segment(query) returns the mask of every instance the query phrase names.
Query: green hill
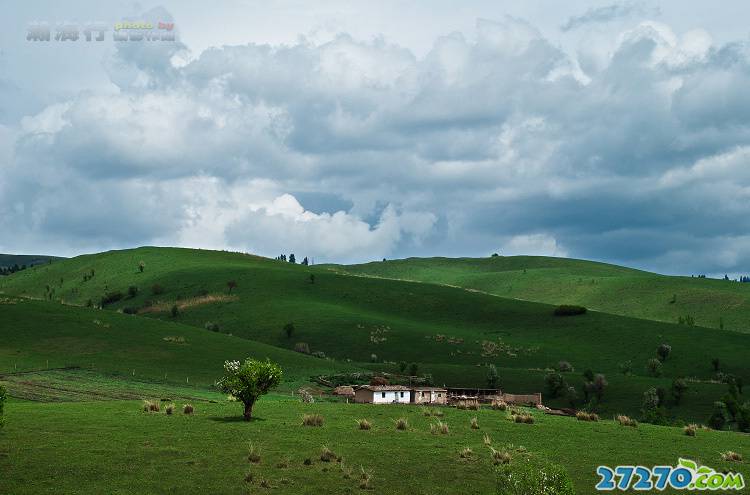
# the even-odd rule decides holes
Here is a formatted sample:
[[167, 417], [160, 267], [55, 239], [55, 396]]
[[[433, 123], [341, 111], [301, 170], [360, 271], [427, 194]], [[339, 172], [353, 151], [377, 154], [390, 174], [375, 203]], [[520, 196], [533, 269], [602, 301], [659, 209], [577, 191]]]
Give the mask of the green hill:
[[553, 304], [579, 304], [598, 311], [627, 316], [676, 323], [681, 318], [692, 317], [697, 325], [709, 328], [721, 328], [742, 332], [750, 332], [750, 284], [712, 279], [660, 275], [608, 264], [572, 259], [526, 256], [498, 257], [487, 258], [414, 258], [347, 266], [331, 266], [335, 270], [352, 274], [450, 285], [485, 292], [504, 297]]
[[[141, 248], [83, 256], [25, 270], [0, 281], [0, 292], [79, 305], [99, 304], [104, 296], [120, 293], [123, 298], [105, 305], [105, 309], [139, 311], [137, 316], [118, 315], [89, 308], [75, 309], [90, 320], [105, 314], [146, 325], [177, 325], [181, 334], [190, 329], [197, 335], [219, 337], [205, 326], [233, 335], [232, 342], [257, 341], [280, 349], [284, 356], [304, 357], [288, 352], [301, 342], [335, 360], [313, 360], [333, 372], [360, 363], [373, 369], [396, 372], [400, 361], [417, 363], [420, 373], [431, 373], [436, 383], [467, 386], [484, 386], [488, 363], [498, 366], [502, 388], [510, 392], [544, 391], [545, 370], [566, 359], [578, 370], [567, 375], [570, 385], [581, 386], [580, 372], [588, 368], [607, 375], [610, 384], [601, 411], [638, 413], [643, 392], [654, 385], [668, 389], [674, 377], [691, 377], [689, 396], [671, 412], [681, 418], [706, 421], [714, 402], [727, 388], [713, 381], [712, 357], [720, 357], [722, 370], [750, 380], [750, 366], [745, 355], [750, 335], [649, 321], [593, 312], [578, 317], [555, 317], [551, 306], [489, 295], [446, 286], [358, 276], [333, 272], [325, 266], [307, 267], [236, 253], [166, 248]], [[661, 343], [669, 343], [673, 349], [660, 378], [647, 377], [645, 364]], [[229, 347], [218, 348], [210, 360], [216, 366], [239, 353]], [[620, 375], [620, 365], [630, 360], [634, 376]], [[159, 367], [152, 356], [143, 358], [137, 367]], [[296, 326], [290, 339], [282, 329], [290, 321]], [[184, 372], [198, 366], [185, 361]], [[289, 362], [292, 368], [313, 366]], [[47, 355], [59, 354], [52, 345]], [[177, 316], [172, 316], [171, 307], [177, 306]], [[135, 345], [133, 337], [120, 336]], [[204, 375], [214, 377], [216, 368]], [[230, 292], [229, 280], [237, 284]], [[160, 332], [174, 333], [159, 326]]]

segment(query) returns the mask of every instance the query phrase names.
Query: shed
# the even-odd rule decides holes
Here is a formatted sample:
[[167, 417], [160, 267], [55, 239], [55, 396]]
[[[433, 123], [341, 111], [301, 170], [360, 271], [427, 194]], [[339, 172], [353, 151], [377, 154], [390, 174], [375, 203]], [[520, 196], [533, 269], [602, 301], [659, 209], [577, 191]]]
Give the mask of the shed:
[[447, 389], [436, 387], [413, 387], [412, 402], [419, 404], [447, 404], [448, 399], [447, 394]]
[[388, 404], [395, 403], [402, 403], [407, 404], [411, 402], [411, 392], [409, 388], [399, 385], [380, 385], [376, 386], [370, 385], [366, 385], [357, 388], [355, 391], [354, 401], [358, 403]]

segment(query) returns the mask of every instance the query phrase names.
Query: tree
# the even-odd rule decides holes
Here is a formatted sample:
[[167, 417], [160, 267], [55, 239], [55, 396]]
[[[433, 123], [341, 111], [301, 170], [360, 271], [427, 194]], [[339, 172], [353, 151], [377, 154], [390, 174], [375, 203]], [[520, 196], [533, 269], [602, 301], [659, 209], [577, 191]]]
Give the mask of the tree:
[[660, 361], [664, 362], [668, 358], [670, 354], [672, 349], [670, 345], [668, 344], [661, 344], [657, 349], [657, 356]]
[[569, 386], [566, 390], [565, 396], [571, 408], [574, 408], [578, 398], [578, 394], [576, 388], [572, 386]]
[[295, 330], [294, 324], [292, 322], [288, 322], [290, 323], [285, 324], [283, 328], [284, 331], [287, 337], [287, 338], [291, 338]]
[[143, 273], [145, 268], [145, 263], [142, 261], [140, 261], [138, 266], [140, 274], [141, 273]]
[[179, 308], [175, 303], [171, 308], [171, 316], [175, 318], [179, 315]]
[[679, 378], [672, 381], [671, 392], [673, 397], [675, 401], [675, 404], [679, 404], [682, 398], [689, 387], [687, 381], [683, 378]]
[[711, 361], [712, 366], [715, 372], [718, 372], [720, 367], [720, 360], [718, 357], [714, 357]]
[[608, 382], [604, 374], [596, 374], [593, 381], [593, 391], [597, 398], [597, 400], [601, 401], [605, 390], [608, 386]]
[[399, 369], [401, 373], [403, 373], [405, 372], [407, 367], [407, 363], [404, 361], [400, 361], [399, 364]]
[[662, 372], [662, 362], [656, 358], [651, 358], [647, 363], [646, 368], [649, 373], [650, 374], [655, 377], [661, 376]]
[[310, 274], [309, 279], [311, 284], [314, 284], [315, 282], [315, 276], [314, 274]]
[[309, 262], [308, 257], [304, 257], [303, 261], [301, 263], [302, 265], [307, 266], [309, 265]]
[[549, 372], [545, 377], [545, 384], [548, 391], [551, 397], [555, 398], [559, 396], [567, 389], [567, 385], [564, 378], [560, 373], [554, 372]]
[[583, 376], [586, 381], [592, 382], [594, 379], [594, 374], [592, 370], [591, 369], [587, 369], [583, 372]]
[[723, 430], [725, 426], [730, 420], [726, 404], [721, 401], [715, 401], [714, 404], [714, 410], [708, 421], [709, 426], [715, 430]]
[[418, 365], [415, 363], [411, 363], [409, 367], [409, 375], [412, 376], [416, 376], [418, 372]]
[[248, 358], [242, 363], [235, 361], [226, 361], [224, 365], [224, 376], [215, 384], [222, 392], [230, 394], [244, 404], [244, 421], [250, 421], [252, 417], [252, 410], [255, 403], [258, 399], [280, 383], [283, 373], [281, 367], [269, 360], [263, 361]]
[[488, 368], [487, 377], [487, 383], [489, 388], [496, 388], [499, 380], [498, 370], [494, 364], [490, 364]]
[[233, 280], [231, 280], [227, 282], [227, 285], [229, 294], [231, 294], [232, 290], [237, 287], [237, 282]]
[[289, 263], [296, 263], [295, 255], [293, 254], [294, 253], [290, 254], [288, 259]]

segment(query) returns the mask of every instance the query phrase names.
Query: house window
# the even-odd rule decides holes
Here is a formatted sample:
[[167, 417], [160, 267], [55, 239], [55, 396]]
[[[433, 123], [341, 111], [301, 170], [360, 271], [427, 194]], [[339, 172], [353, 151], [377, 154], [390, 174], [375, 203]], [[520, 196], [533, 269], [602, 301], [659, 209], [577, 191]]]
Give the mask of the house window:
[[381, 395], [382, 398], [385, 398], [386, 397], [386, 393], [384, 392], [382, 392]]
[[438, 393], [438, 396], [439, 398], [443, 396], [442, 395], [441, 393]]
[[403, 398], [404, 396], [404, 392], [400, 392], [400, 397]]

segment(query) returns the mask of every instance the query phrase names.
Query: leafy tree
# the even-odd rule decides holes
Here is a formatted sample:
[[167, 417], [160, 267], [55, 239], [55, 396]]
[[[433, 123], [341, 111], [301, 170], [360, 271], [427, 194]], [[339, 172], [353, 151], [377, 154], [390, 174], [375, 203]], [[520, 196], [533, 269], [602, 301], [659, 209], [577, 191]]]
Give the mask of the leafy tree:
[[715, 430], [723, 430], [727, 424], [730, 420], [726, 404], [721, 401], [715, 401], [714, 404], [714, 410], [711, 415], [708, 421], [709, 426]]
[[578, 398], [578, 394], [576, 388], [572, 386], [570, 386], [566, 389], [565, 396], [565, 397], [569, 404], [571, 408], [575, 408], [576, 403]]
[[296, 263], [296, 259], [294, 253], [290, 254], [288, 259], [289, 263]]
[[309, 265], [309, 262], [308, 257], [304, 257], [303, 261], [301, 263], [302, 265], [307, 266]]
[[231, 294], [232, 290], [237, 287], [237, 282], [233, 280], [231, 280], [227, 282], [227, 285], [229, 294]]
[[411, 363], [409, 367], [409, 375], [412, 376], [416, 376], [418, 372], [418, 367], [417, 363]]
[[489, 388], [496, 388], [499, 380], [498, 370], [494, 364], [490, 364], [488, 368], [487, 377], [487, 383]]
[[175, 318], [179, 315], [179, 308], [175, 303], [171, 308], [171, 316]]
[[407, 363], [404, 361], [400, 361], [399, 364], [399, 369], [401, 373], [403, 373], [405, 372], [407, 367]]
[[604, 392], [608, 386], [608, 382], [604, 374], [596, 374], [593, 381], [593, 391], [598, 401], [601, 401], [603, 396]]
[[671, 392], [676, 404], [680, 403], [685, 393], [689, 389], [688, 382], [683, 378], [678, 378], [672, 381]]
[[283, 328], [284, 331], [287, 337], [287, 338], [291, 338], [294, 333], [295, 329], [294, 323], [290, 322], [286, 324], [285, 324]]
[[655, 358], [651, 358], [647, 363], [646, 368], [649, 374], [655, 377], [661, 376], [662, 372], [662, 367], [663, 369], [662, 363], [659, 359]]
[[559, 396], [567, 389], [567, 385], [564, 378], [560, 373], [554, 372], [549, 372], [545, 377], [545, 384], [548, 391], [551, 397], [555, 398]]
[[230, 394], [244, 404], [244, 421], [250, 421], [252, 417], [252, 410], [255, 403], [258, 399], [280, 383], [283, 373], [281, 367], [269, 360], [263, 361], [248, 358], [242, 363], [235, 361], [226, 361], [224, 365], [224, 376], [217, 382], [217, 386], [222, 392]]
[[657, 349], [657, 356], [660, 361], [664, 362], [668, 358], [670, 354], [672, 349], [670, 345], [668, 344], [662, 343]]

